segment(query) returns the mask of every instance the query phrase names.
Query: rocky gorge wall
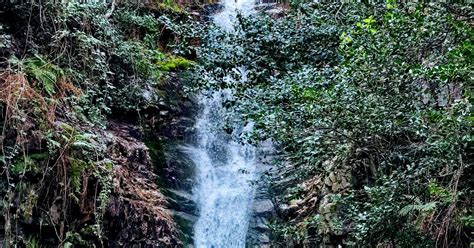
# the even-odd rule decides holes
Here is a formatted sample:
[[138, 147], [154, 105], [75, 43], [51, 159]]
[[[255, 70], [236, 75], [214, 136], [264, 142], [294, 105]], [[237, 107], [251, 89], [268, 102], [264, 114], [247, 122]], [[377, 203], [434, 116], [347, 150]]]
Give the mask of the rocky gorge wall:
[[[182, 247], [191, 242], [193, 218], [196, 214], [189, 196], [193, 168], [181, 153], [179, 146], [185, 138], [187, 129], [193, 126], [193, 102], [184, 96], [179, 74], [193, 63], [192, 45], [183, 40], [178, 40], [179, 35], [170, 26], [177, 20], [188, 19], [189, 15], [175, 6], [134, 7], [119, 5], [112, 9], [109, 5], [72, 3], [68, 4], [34, 3], [14, 4], [0, 3], [0, 124], [2, 128], [0, 135], [0, 247], [93, 247]], [[188, 53], [179, 54], [166, 46], [189, 44]]]

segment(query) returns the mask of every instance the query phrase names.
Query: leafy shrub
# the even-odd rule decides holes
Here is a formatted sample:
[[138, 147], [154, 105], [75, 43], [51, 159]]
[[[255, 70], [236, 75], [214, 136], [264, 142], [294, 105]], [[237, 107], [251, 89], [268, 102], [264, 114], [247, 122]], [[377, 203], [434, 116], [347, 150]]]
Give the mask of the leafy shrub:
[[[472, 202], [472, 179], [469, 178], [472, 146], [471, 122], [472, 46], [465, 40], [472, 40], [473, 26], [465, 21], [472, 13], [472, 7], [449, 4], [397, 4], [389, 2], [384, 4], [296, 4], [289, 14], [279, 19], [274, 19], [264, 15], [240, 17], [234, 33], [230, 34], [216, 28], [211, 28], [200, 53], [202, 57], [199, 65], [196, 82], [197, 88], [233, 88], [235, 100], [226, 104], [242, 122], [253, 121], [257, 128], [253, 136], [255, 142], [271, 138], [290, 160], [292, 166], [286, 165], [280, 169], [285, 173], [297, 175], [285, 192], [277, 192], [281, 197], [300, 185], [318, 177], [327, 178], [333, 173], [351, 172], [351, 188], [321, 190], [319, 194], [341, 195], [332, 216], [342, 222], [342, 234], [335, 227], [318, 225], [319, 232], [309, 234], [310, 225], [304, 221], [322, 213], [307, 206], [299, 206], [291, 216], [281, 216], [284, 222], [298, 226], [298, 231], [288, 227], [274, 228], [290, 244], [300, 245], [312, 239], [363, 246], [387, 245], [405, 247], [455, 246], [468, 248], [471, 229], [459, 220], [468, 218]], [[309, 192], [302, 192], [301, 202], [311, 196]], [[316, 200], [321, 208], [326, 203], [318, 196]], [[237, 80], [228, 80], [229, 75]]]

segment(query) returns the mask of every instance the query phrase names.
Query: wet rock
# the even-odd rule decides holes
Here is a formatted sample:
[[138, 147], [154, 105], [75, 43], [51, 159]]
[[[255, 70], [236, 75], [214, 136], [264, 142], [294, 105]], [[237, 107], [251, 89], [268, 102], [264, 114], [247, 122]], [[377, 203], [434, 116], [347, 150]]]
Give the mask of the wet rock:
[[326, 177], [324, 180], [326, 186], [330, 187], [330, 185], [331, 187], [333, 183], [332, 182], [329, 177]]
[[[303, 247], [334, 247], [333, 244], [339, 244], [347, 231], [343, 229], [334, 230], [334, 225], [333, 221], [337, 213], [338, 206], [334, 199], [334, 195], [343, 193], [350, 186], [351, 178], [351, 168], [346, 168], [337, 163], [337, 156], [323, 162], [322, 166], [325, 171], [310, 178], [299, 184], [300, 192], [298, 199], [288, 200], [295, 195], [283, 190], [280, 194], [284, 197], [276, 198], [275, 206], [277, 206], [278, 218], [287, 223], [301, 223], [301, 221], [316, 214], [319, 218], [317, 228], [307, 227], [306, 239], [303, 242]], [[280, 180], [276, 184], [286, 183], [286, 181]], [[292, 168], [289, 164], [288, 168]], [[293, 244], [288, 246], [293, 247]]]
[[145, 247], [172, 247], [180, 245], [178, 237], [178, 231], [166, 198], [159, 189], [156, 183], [157, 177], [153, 170], [148, 149], [143, 142], [130, 135], [129, 130], [134, 128], [129, 125], [118, 123], [111, 123], [109, 132], [111, 140], [108, 153], [114, 163], [112, 183], [112, 190], [104, 218], [105, 232], [113, 247], [123, 246], [128, 247], [138, 246]]
[[268, 227], [269, 222], [268, 219], [259, 217], [260, 218], [256, 218], [256, 223], [255, 228], [262, 231], [266, 231], [269, 230], [269, 225]]
[[258, 4], [255, 9], [260, 12], [263, 12], [269, 15], [274, 18], [278, 18], [282, 17], [288, 12], [289, 8], [287, 5], [283, 4], [274, 3], [268, 2], [270, 3], [264, 3], [267, 1], [260, 1], [263, 3]]
[[215, 3], [211, 4], [206, 4], [203, 8], [201, 12], [201, 16], [203, 17], [203, 21], [210, 22], [212, 22], [212, 15], [213, 15], [223, 10], [224, 6], [220, 3]]
[[259, 200], [256, 200], [254, 203], [253, 210], [254, 214], [258, 215], [259, 216], [266, 216], [271, 215], [272, 212], [274, 212], [274, 206], [271, 200], [269, 199], [263, 199]]
[[336, 176], [334, 172], [330, 172], [329, 177], [329, 178], [333, 183], [337, 181], [336, 178]]
[[193, 219], [193, 220], [197, 218], [198, 212], [193, 196], [188, 192], [183, 190], [175, 190], [169, 189], [165, 191], [170, 203], [170, 207], [178, 213], [182, 212], [183, 213], [189, 216], [193, 216], [194, 217], [189, 220]]
[[[271, 247], [271, 242], [270, 238], [271, 231], [268, 225], [270, 220], [276, 216], [276, 208], [273, 202], [273, 200], [269, 192], [269, 181], [262, 178], [258, 180], [256, 187], [256, 192], [252, 208], [252, 215], [249, 224], [249, 230], [247, 236], [247, 241], [248, 247], [255, 247], [264, 248]], [[274, 171], [272, 166], [272, 162], [275, 157], [275, 151], [271, 141], [267, 140], [261, 144], [259, 148], [260, 166], [257, 166], [258, 174], [261, 175], [271, 175]]]
[[193, 227], [198, 215], [198, 211], [192, 195], [192, 189], [194, 184], [195, 172], [195, 167], [192, 161], [183, 151], [182, 146], [192, 134], [195, 121], [194, 115], [198, 112], [198, 105], [193, 97], [188, 97], [183, 95], [183, 84], [178, 74], [171, 73], [166, 79], [166, 93], [169, 97], [158, 104], [158, 109], [151, 109], [147, 123], [151, 133], [147, 140], [147, 145], [153, 158], [152, 163], [158, 177], [157, 181], [161, 190], [167, 199], [169, 208], [172, 210], [172, 216], [176, 223], [180, 238], [184, 247], [191, 247], [193, 240]]
[[265, 234], [260, 234], [258, 237], [258, 241], [260, 244], [260, 246], [257, 247], [266, 247], [261, 245], [267, 244], [271, 243], [270, 242], [270, 241], [269, 237]]

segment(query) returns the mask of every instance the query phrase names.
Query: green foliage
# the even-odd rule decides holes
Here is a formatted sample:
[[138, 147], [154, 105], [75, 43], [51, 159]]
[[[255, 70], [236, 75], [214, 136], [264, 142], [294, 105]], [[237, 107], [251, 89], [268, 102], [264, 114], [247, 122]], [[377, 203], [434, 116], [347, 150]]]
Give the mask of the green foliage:
[[143, 30], [146, 33], [156, 34], [159, 30], [159, 21], [151, 14], [141, 14], [140, 11], [134, 10], [129, 10], [125, 9], [124, 11], [118, 12], [114, 18], [121, 26], [121, 30], [130, 30], [130, 32], [134, 32], [134, 30], [139, 29]]
[[66, 235], [66, 240], [64, 243], [63, 247], [66, 248], [72, 248], [78, 246], [90, 246], [94, 247], [94, 244], [90, 242], [87, 241], [87, 237], [85, 240], [83, 237], [84, 236], [88, 234], [88, 233], [83, 234], [85, 227], [78, 232], [72, 231], [67, 232]]
[[165, 0], [159, 3], [160, 8], [173, 12], [177, 12], [178, 13], [183, 12], [183, 10], [181, 6], [174, 0]]
[[51, 98], [56, 92], [56, 85], [60, 80], [64, 78], [64, 71], [59, 67], [47, 61], [42, 57], [36, 54], [34, 56], [23, 61], [18, 60], [18, 58], [14, 57], [10, 58], [9, 62], [14, 66], [18, 67], [20, 71], [24, 72], [38, 83], [39, 88]]
[[400, 210], [400, 214], [403, 215], [407, 215], [412, 212], [418, 211], [431, 213], [432, 212], [435, 210], [438, 203], [439, 202], [433, 201], [435, 202], [431, 202], [424, 204], [414, 204], [408, 205], [404, 207]]
[[10, 169], [13, 174], [19, 175], [23, 174], [27, 172], [36, 170], [38, 165], [37, 164], [34, 160], [29, 157], [24, 157], [26, 158], [20, 158], [16, 163], [12, 164], [11, 168]]
[[[141, 111], [149, 111], [148, 116], [159, 113], [158, 103], [166, 102], [170, 96], [164, 88], [169, 77], [193, 66], [191, 38], [198, 37], [187, 33], [197, 23], [173, 1], [167, 1], [161, 4], [137, 5], [118, 3], [114, 11], [109, 13], [111, 4], [70, 1], [64, 4], [46, 3], [11, 4], [7, 3], [0, 5], [0, 55], [10, 59], [0, 64], [0, 84], [9, 90], [0, 89], [0, 124], [2, 128], [0, 148], [0, 165], [3, 169], [0, 178], [0, 208], [6, 219], [5, 239], [9, 244], [30, 247], [57, 246], [61, 244], [66, 247], [103, 247], [108, 245], [104, 230], [104, 216], [114, 187], [112, 183], [113, 167], [107, 136], [104, 130], [111, 115], [131, 117], [137, 123], [141, 122]], [[55, 233], [51, 237], [43, 233]], [[27, 232], [33, 233], [32, 237], [27, 236]]]
[[81, 188], [83, 172], [91, 166], [86, 162], [82, 160], [71, 158], [69, 158], [69, 162], [71, 167], [70, 171], [71, 181], [71, 185], [73, 189], [76, 193], [79, 193]]
[[268, 226], [277, 237], [273, 237], [274, 242], [278, 242], [279, 240], [277, 239], [282, 238], [279, 245], [289, 245], [297, 243], [305, 237], [305, 234], [295, 226], [291, 225], [286, 225], [283, 223], [275, 222], [271, 222]]
[[163, 61], [156, 62], [160, 70], [165, 71], [171, 71], [179, 69], [189, 69], [193, 64], [193, 62], [184, 58], [180, 57], [178, 57], [170, 56]]
[[180, 69], [187, 69], [190, 65], [186, 59], [174, 56], [173, 51], [164, 49], [177, 45], [189, 47], [188, 38], [179, 39], [184, 33], [176, 33], [172, 28], [179, 30], [194, 23], [192, 19], [184, 19], [187, 15], [173, 13], [169, 14], [160, 10], [147, 9], [125, 4], [117, 7], [110, 20], [103, 18], [108, 9], [100, 4], [82, 4], [75, 2], [69, 2], [64, 10], [58, 10], [58, 15], [52, 17], [58, 23], [60, 28], [51, 34], [50, 40], [53, 54], [60, 54], [66, 49], [68, 56], [60, 56], [55, 61], [65, 72], [71, 81], [79, 88], [83, 90], [83, 94], [74, 103], [77, 114], [81, 119], [90, 121], [97, 124], [104, 125], [104, 116], [114, 111], [137, 112], [154, 105], [167, 96], [159, 95], [161, 82], [165, 80], [169, 70]]
[[[234, 92], [235, 101], [228, 105], [230, 115], [239, 117], [242, 122], [254, 121], [257, 129], [251, 138], [256, 142], [271, 138], [290, 160], [295, 178], [282, 195], [291, 195], [295, 185], [317, 176], [325, 175], [324, 162], [337, 158], [332, 170], [351, 171], [352, 183], [349, 192], [345, 191], [338, 203], [337, 215], [342, 221], [341, 234], [331, 229], [322, 229], [343, 237], [344, 241], [353, 245], [373, 247], [386, 244], [399, 247], [468, 246], [469, 229], [456, 220], [467, 216], [472, 205], [472, 181], [469, 177], [472, 146], [471, 98], [472, 76], [472, 37], [474, 31], [465, 18], [472, 15], [472, 6], [433, 4], [388, 4], [299, 4], [286, 16], [275, 19], [262, 15], [240, 18], [233, 34], [212, 27], [200, 52], [203, 56], [197, 69], [197, 88], [231, 88]], [[295, 244], [303, 244], [308, 237], [287, 235], [285, 231], [279, 235]], [[302, 223], [302, 216], [288, 217], [291, 224]], [[245, 68], [247, 81], [241, 81], [242, 74], [235, 68]], [[283, 172], [290, 173], [288, 167], [282, 167]], [[281, 231], [291, 227], [278, 227]]]
[[39, 243], [35, 237], [29, 237], [27, 241], [26, 242], [26, 248], [39, 248], [41, 247]]

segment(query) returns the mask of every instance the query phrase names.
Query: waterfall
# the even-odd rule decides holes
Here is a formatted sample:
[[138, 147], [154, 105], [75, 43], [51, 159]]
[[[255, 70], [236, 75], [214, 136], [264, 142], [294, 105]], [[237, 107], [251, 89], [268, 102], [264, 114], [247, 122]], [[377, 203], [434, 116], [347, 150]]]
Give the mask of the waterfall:
[[[185, 148], [196, 167], [196, 182], [193, 192], [199, 211], [199, 216], [194, 228], [194, 240], [197, 248], [245, 247], [250, 211], [254, 193], [252, 182], [255, 178], [255, 151], [252, 146], [238, 143], [232, 140], [229, 134], [225, 133], [221, 128], [224, 121], [225, 110], [222, 106], [223, 101], [232, 97], [230, 89], [210, 92], [204, 92], [198, 97], [201, 110], [196, 122], [195, 129], [196, 143]], [[232, 33], [232, 23], [234, 23], [237, 11], [248, 14], [252, 11], [254, 0], [223, 0], [224, 10], [214, 16], [215, 23]], [[242, 135], [252, 129], [253, 125], [249, 124], [233, 135]], [[245, 81], [245, 69], [239, 68], [242, 75]]]
[[220, 13], [215, 14], [213, 19], [215, 24], [219, 25], [219, 26], [228, 30], [232, 30], [232, 27], [236, 19], [237, 11], [244, 15], [248, 15], [254, 12], [254, 8], [256, 3], [255, 0], [222, 0], [221, 3], [223, 5], [223, 9]]

